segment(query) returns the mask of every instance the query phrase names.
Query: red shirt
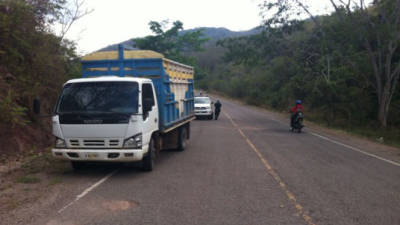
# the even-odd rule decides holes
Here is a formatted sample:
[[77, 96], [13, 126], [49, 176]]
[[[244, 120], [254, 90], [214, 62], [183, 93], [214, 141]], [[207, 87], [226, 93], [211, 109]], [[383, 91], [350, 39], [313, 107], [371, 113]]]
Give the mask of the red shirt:
[[293, 107], [290, 111], [293, 113], [297, 113], [298, 109], [300, 109], [300, 111], [304, 111], [304, 107], [302, 105], [298, 104], [295, 104], [297, 105]]

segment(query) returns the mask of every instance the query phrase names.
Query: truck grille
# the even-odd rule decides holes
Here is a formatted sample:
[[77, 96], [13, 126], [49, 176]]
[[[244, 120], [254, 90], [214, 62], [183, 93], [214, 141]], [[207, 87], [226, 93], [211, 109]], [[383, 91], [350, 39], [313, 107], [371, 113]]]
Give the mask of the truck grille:
[[73, 147], [79, 147], [80, 146], [79, 141], [80, 140], [70, 140], [70, 145]]
[[93, 147], [91, 146], [100, 147], [104, 147], [105, 145], [105, 141], [103, 140], [83, 140], [83, 143], [85, 147]]
[[114, 147], [119, 145], [119, 140], [109, 140], [109, 145], [110, 147]]
[[69, 139], [68, 141], [71, 148], [115, 148], [122, 147], [122, 140], [116, 139]]
[[195, 110], [206, 110], [208, 108], [204, 107], [195, 107]]

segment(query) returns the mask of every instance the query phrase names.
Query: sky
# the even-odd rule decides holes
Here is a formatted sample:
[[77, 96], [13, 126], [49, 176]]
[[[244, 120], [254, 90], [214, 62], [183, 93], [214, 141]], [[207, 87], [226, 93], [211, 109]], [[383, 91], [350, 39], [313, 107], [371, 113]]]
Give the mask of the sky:
[[[233, 31], [241, 31], [248, 30], [260, 25], [262, 20], [259, 14], [260, 10], [259, 5], [262, 0], [85, 0], [84, 8], [93, 9], [93, 12], [77, 21], [73, 25], [66, 35], [67, 38], [76, 42], [78, 49], [78, 54], [83, 55], [95, 51], [101, 48], [133, 38], [146, 36], [152, 34], [148, 24], [151, 21], [159, 21], [168, 20], [172, 23], [173, 21], [180, 20], [183, 24], [184, 29], [190, 29], [198, 27], [224, 27]], [[311, 4], [315, 12], [322, 12], [326, 7], [327, 0], [311, 0]]]

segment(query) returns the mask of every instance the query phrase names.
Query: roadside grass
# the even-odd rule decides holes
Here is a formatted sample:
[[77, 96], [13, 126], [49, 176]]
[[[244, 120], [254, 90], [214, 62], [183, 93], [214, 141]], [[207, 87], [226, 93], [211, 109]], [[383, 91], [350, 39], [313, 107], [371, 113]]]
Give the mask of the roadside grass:
[[44, 153], [38, 153], [40, 154], [34, 156], [29, 160], [21, 166], [22, 171], [27, 174], [45, 173], [50, 174], [58, 174], [68, 172], [71, 170], [69, 166], [68, 162], [63, 161], [56, 159], [51, 155], [50, 150], [46, 150], [46, 152]]
[[21, 204], [21, 202], [13, 200], [9, 199], [11, 200], [8, 200], [8, 201], [4, 203], [5, 208], [8, 210], [12, 210], [18, 208]]
[[27, 176], [20, 176], [16, 178], [16, 182], [19, 183], [31, 184], [38, 183], [41, 181], [40, 178], [39, 178], [35, 176], [29, 175], [25, 175]]
[[22, 164], [19, 168], [9, 172], [5, 175], [4, 179], [11, 181], [7, 185], [4, 183], [0, 185], [0, 190], [5, 190], [14, 185], [11, 184], [35, 184], [42, 183], [45, 185], [51, 186], [64, 182], [60, 176], [60, 175], [71, 172], [72, 168], [71, 170], [69, 163], [61, 160], [55, 159], [51, 154], [48, 148], [44, 153], [34, 154], [35, 155], [26, 156]]
[[321, 115], [316, 113], [309, 113], [306, 118], [306, 120], [310, 121], [323, 127], [335, 130], [342, 131], [354, 135], [358, 137], [365, 138], [372, 141], [395, 147], [400, 148], [400, 128], [394, 127], [381, 128], [377, 123], [372, 122], [368, 124], [364, 125], [356, 125], [348, 123], [345, 121], [340, 121], [337, 123], [331, 123], [329, 124], [321, 118]]
[[49, 180], [49, 184], [47, 185], [52, 186], [63, 182], [62, 178], [58, 177], [54, 177]]
[[400, 148], [400, 130], [399, 128], [389, 127], [385, 129], [374, 127], [367, 126], [363, 127], [359, 127], [341, 128], [344, 130], [350, 133], [358, 135], [364, 137], [368, 138], [370, 140], [399, 148]]

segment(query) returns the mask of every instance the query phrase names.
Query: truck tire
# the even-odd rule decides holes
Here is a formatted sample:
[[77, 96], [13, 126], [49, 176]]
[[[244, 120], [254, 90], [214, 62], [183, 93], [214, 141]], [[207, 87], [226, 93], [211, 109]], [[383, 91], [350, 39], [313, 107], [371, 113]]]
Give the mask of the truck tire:
[[75, 161], [71, 161], [71, 165], [74, 171], [78, 171], [83, 169], [84, 168], [86, 164], [85, 162]]
[[153, 170], [154, 166], [154, 162], [156, 154], [155, 147], [155, 143], [152, 136], [149, 145], [149, 149], [147, 155], [145, 156], [144, 157], [142, 161], [142, 169], [145, 171], [149, 172]]
[[208, 116], [208, 120], [212, 120], [213, 118], [213, 114], [212, 114]]
[[186, 126], [184, 126], [179, 129], [178, 142], [178, 146], [177, 150], [180, 151], [184, 151], [186, 149], [188, 137], [188, 131]]

